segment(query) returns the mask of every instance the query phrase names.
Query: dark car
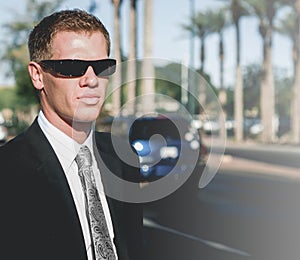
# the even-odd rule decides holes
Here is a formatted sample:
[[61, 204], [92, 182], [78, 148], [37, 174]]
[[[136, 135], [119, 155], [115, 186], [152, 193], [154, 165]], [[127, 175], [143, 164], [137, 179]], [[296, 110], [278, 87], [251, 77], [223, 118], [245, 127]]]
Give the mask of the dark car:
[[198, 130], [192, 127], [191, 121], [179, 116], [172, 117], [160, 116], [152, 116], [150, 117], [143, 117], [136, 119], [130, 127], [129, 138], [131, 144], [139, 155], [140, 163], [140, 172], [144, 179], [150, 181], [156, 180], [170, 174], [179, 176], [185, 174], [191, 174], [188, 180], [190, 182], [197, 188], [201, 174], [201, 170], [205, 165], [207, 150], [201, 139]]
[[0, 124], [0, 144], [3, 143], [5, 143], [7, 140], [8, 132], [6, 126]]
[[5, 120], [1, 112], [0, 113], [0, 144], [3, 143], [5, 143], [7, 141], [8, 133], [7, 127], [5, 125]]

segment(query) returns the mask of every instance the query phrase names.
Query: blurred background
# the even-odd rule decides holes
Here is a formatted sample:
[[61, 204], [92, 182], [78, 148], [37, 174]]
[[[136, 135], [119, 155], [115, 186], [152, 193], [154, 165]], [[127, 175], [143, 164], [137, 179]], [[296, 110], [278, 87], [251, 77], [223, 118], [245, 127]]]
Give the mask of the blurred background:
[[[156, 92], [168, 95], [186, 106], [206, 134], [222, 134], [235, 141], [253, 140], [266, 143], [284, 143], [299, 144], [300, 136], [299, 80], [299, 13], [296, 0], [270, 0], [266, 1], [240, 0], [172, 1], [172, 5], [167, 1], [111, 1], [107, 0], [75, 1], [60, 0], [56, 1], [12, 1], [1, 3], [1, 54], [0, 96], [1, 126], [7, 128], [9, 138], [23, 130], [33, 119], [38, 109], [38, 103], [26, 71], [28, 59], [26, 44], [29, 31], [43, 16], [55, 10], [66, 8], [80, 8], [90, 11], [100, 18], [111, 33], [112, 45], [112, 55], [119, 63], [147, 57], [163, 59], [168, 70], [173, 67], [173, 71], [181, 77], [182, 86], [154, 82], [146, 84], [135, 82], [129, 82], [118, 88], [107, 101], [104, 115], [114, 116], [123, 104], [139, 95]], [[180, 65], [201, 74], [214, 91], [221, 104], [226, 122], [225, 126], [218, 124], [214, 118], [201, 116], [201, 112], [209, 106], [205, 91], [201, 89], [201, 84], [188, 84], [187, 88], [195, 94], [198, 90], [199, 95], [194, 101], [181, 91], [189, 76], [185, 69], [180, 69]], [[133, 77], [138, 74], [139, 62], [132, 63], [123, 77]], [[155, 63], [150, 70], [155, 78]], [[114, 86], [121, 80], [115, 77]], [[221, 128], [226, 127], [226, 134]]]
[[[300, 195], [300, 37], [300, 0], [176, 0], [170, 1], [148, 0], [57, 0], [51, 1], [41, 0], [1, 1], [0, 32], [0, 141], [4, 143], [28, 127], [38, 113], [39, 105], [27, 72], [28, 55], [26, 43], [29, 31], [42, 17], [56, 10], [68, 8], [82, 8], [99, 17], [111, 34], [112, 46], [111, 57], [117, 59], [120, 70], [111, 78], [107, 100], [97, 125], [100, 130], [111, 130], [112, 121], [119, 123], [117, 130], [127, 131], [132, 145], [138, 152], [141, 164], [141, 174], [150, 182], [164, 176], [177, 166], [176, 179], [183, 172], [195, 167], [188, 181], [172, 194], [157, 201], [145, 203], [144, 219], [146, 259], [299, 259], [300, 225], [300, 213], [298, 199]], [[217, 170], [215, 177], [204, 187], [200, 187], [199, 180], [209, 160]], [[161, 140], [151, 140], [152, 135], [159, 133], [165, 140], [164, 145], [158, 144]], [[190, 156], [197, 151], [197, 160], [190, 162]], [[178, 157], [184, 157], [183, 163], [177, 167]], [[140, 99], [142, 95], [150, 98], [146, 103]], [[152, 116], [136, 118], [150, 111]], [[220, 143], [213, 143], [214, 138], [224, 140]], [[157, 148], [152, 155], [148, 147]], [[177, 115], [187, 115], [183, 120]], [[147, 75], [148, 81], [140, 76]], [[179, 125], [183, 128], [178, 132]]]

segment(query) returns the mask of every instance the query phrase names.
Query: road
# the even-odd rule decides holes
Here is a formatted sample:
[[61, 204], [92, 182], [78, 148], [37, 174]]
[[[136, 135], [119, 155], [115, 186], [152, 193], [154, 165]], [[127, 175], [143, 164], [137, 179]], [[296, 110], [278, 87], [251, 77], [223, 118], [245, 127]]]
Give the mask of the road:
[[187, 259], [191, 260], [196, 259], [217, 259], [285, 260], [300, 259], [300, 209], [299, 205], [300, 191], [300, 149], [294, 147], [254, 146], [246, 148], [232, 145], [227, 147], [223, 162], [217, 174], [209, 185], [193, 194], [187, 194], [180, 190], [167, 198], [145, 205], [145, 245], [146, 259]]

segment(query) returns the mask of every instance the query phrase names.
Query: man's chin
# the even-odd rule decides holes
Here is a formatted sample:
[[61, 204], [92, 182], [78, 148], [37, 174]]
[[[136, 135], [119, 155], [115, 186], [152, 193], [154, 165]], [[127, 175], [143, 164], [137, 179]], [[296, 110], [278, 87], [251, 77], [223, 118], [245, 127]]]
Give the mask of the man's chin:
[[74, 117], [72, 123], [72, 127], [77, 130], [83, 130], [85, 131], [91, 128], [93, 123], [96, 121], [96, 118], [92, 116], [88, 117], [84, 116], [86, 117]]
[[94, 111], [89, 110], [83, 111], [82, 111], [75, 113], [72, 119], [73, 123], [84, 124], [88, 124], [93, 122], [97, 119], [99, 114], [99, 110], [94, 109], [96, 110]]

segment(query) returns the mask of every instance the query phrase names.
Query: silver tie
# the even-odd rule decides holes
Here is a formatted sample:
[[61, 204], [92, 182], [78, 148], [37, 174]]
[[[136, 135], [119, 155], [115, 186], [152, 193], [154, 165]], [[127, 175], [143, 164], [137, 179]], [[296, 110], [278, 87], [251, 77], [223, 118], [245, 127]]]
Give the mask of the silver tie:
[[85, 194], [86, 212], [88, 222], [92, 241], [92, 247], [95, 260], [100, 260], [104, 259], [115, 260], [116, 258], [113, 249], [112, 243], [110, 238], [106, 221], [102, 206], [98, 192], [96, 188], [95, 180], [92, 168], [92, 158], [90, 150], [87, 146], [82, 146], [78, 154], [75, 159], [78, 166], [78, 171], [84, 193]]

